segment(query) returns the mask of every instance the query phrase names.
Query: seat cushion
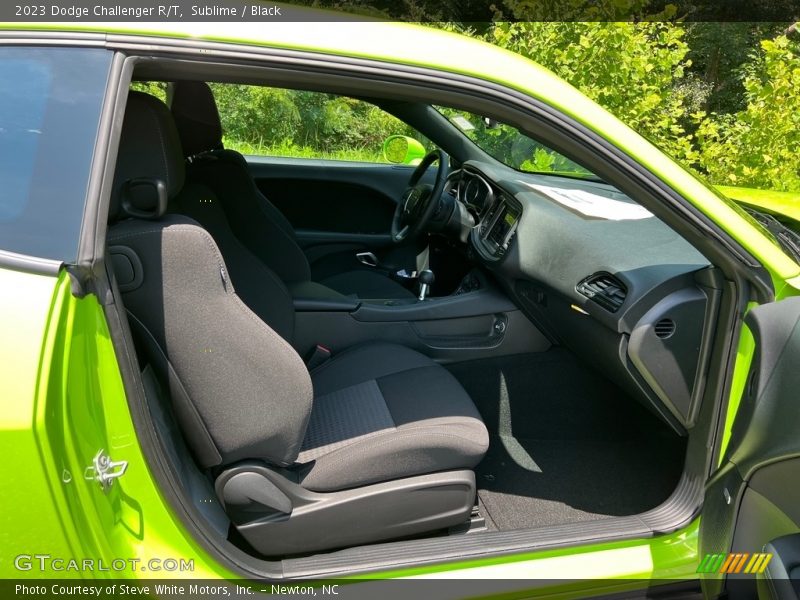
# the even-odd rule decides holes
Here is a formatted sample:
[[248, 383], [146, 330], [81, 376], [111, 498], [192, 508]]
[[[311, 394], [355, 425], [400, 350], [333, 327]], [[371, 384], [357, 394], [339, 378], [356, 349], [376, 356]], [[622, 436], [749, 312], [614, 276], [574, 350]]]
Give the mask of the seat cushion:
[[298, 460], [305, 465], [301, 470], [303, 487], [316, 491], [334, 491], [433, 472], [474, 468], [488, 449], [488, 433], [471, 399], [450, 373], [427, 357], [407, 348], [385, 343], [370, 343], [345, 351], [312, 373], [315, 395], [310, 421]]
[[400, 284], [380, 272], [365, 270], [353, 270], [334, 275], [318, 281], [323, 285], [345, 295], [355, 294], [362, 299], [414, 299], [414, 294]]

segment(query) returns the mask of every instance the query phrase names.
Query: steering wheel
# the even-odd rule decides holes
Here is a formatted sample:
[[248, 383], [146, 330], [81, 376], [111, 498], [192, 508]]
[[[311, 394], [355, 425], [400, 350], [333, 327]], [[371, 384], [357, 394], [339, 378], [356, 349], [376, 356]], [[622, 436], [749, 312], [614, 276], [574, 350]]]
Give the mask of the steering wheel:
[[[391, 238], [394, 243], [401, 243], [407, 239], [413, 239], [422, 232], [433, 215], [444, 188], [449, 172], [449, 157], [442, 149], [436, 149], [427, 154], [415, 169], [410, 178], [408, 186], [398, 204], [392, 220], [391, 231]], [[438, 162], [438, 169], [434, 185], [420, 183], [423, 176], [434, 162]]]

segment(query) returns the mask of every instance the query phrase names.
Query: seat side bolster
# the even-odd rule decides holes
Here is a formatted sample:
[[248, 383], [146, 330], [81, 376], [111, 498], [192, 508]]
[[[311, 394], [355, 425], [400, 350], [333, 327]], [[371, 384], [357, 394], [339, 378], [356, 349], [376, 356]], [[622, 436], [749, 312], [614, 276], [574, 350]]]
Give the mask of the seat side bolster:
[[472, 437], [451, 433], [444, 427], [419, 427], [406, 430], [388, 430], [347, 446], [318, 458], [304, 475], [300, 482], [305, 488], [320, 492], [341, 490], [428, 473], [433, 473], [459, 469], [471, 469], [480, 461], [488, 447], [488, 441], [476, 440]]

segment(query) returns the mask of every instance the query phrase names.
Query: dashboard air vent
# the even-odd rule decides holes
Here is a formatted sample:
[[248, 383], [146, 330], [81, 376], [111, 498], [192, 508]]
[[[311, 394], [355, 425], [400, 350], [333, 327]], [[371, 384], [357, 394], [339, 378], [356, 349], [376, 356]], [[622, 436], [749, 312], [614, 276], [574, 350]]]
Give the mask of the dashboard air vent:
[[627, 289], [621, 281], [609, 273], [601, 272], [594, 274], [583, 280], [576, 287], [577, 291], [588, 298], [594, 301], [607, 310], [611, 312], [615, 312], [622, 306], [627, 294]]
[[676, 328], [676, 324], [672, 319], [668, 318], [664, 318], [655, 323], [654, 330], [656, 336], [661, 339], [666, 339], [672, 336], [675, 332]]

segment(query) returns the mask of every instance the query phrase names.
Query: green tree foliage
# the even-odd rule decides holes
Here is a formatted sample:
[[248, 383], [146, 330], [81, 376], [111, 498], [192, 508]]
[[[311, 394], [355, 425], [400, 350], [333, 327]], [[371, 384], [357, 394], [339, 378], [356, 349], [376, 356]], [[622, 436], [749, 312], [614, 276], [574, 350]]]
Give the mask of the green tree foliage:
[[166, 96], [167, 84], [162, 82], [134, 82], [130, 85], [132, 90], [142, 92], [152, 95], [163, 101], [166, 101]]
[[382, 146], [385, 139], [393, 134], [416, 135], [409, 126], [372, 104], [347, 97], [313, 92], [243, 85], [211, 84], [218, 105], [227, 145], [250, 153], [382, 161]]
[[800, 55], [796, 44], [792, 44], [784, 35], [772, 40], [762, 41], [760, 49], [743, 68], [744, 109], [732, 114], [696, 114], [699, 124], [697, 133], [700, 150], [700, 163], [712, 180], [719, 183], [789, 191], [800, 191]]
[[299, 109], [285, 90], [265, 87], [243, 85], [211, 84], [222, 121], [223, 130], [227, 139], [256, 146], [270, 146], [277, 143], [290, 145], [297, 143], [299, 130], [302, 123], [302, 117]]
[[743, 109], [746, 104], [742, 82], [742, 66], [750, 61], [754, 50], [758, 48], [761, 40], [774, 38], [786, 29], [786, 24], [735, 22], [695, 22], [685, 25], [686, 31], [685, 40], [689, 48], [688, 57], [692, 62], [689, 72], [696, 86], [692, 108], [711, 112], [730, 113]]
[[638, 131], [653, 140], [668, 153], [683, 161], [694, 161], [696, 156], [686, 124], [688, 93], [686, 85], [686, 70], [691, 63], [687, 58], [688, 47], [683, 38], [684, 29], [662, 22], [629, 23], [569, 22], [519, 22], [515, 23], [499, 23], [491, 30], [489, 41], [530, 58], [555, 72]]
[[649, 5], [654, 4], [651, 0], [594, 0], [590, 3], [583, 0], [504, 0], [499, 7], [495, 6], [495, 21], [502, 21], [505, 15], [512, 16], [514, 21], [523, 22], [614, 22], [650, 20], [665, 20], [675, 16], [675, 6], [668, 3], [661, 12], [656, 13]]
[[[797, 42], [782, 36], [757, 42], [787, 28], [787, 23], [696, 23], [689, 25], [664, 21], [636, 22], [497, 22], [488, 31], [479, 34], [466, 27], [459, 30], [527, 57], [554, 71], [688, 167], [709, 178], [714, 183], [800, 192], [800, 53]], [[528, 164], [545, 168], [551, 159], [536, 148]], [[537, 3], [517, 1], [510, 13], [528, 10]], [[621, 0], [627, 11], [632, 3]]]

